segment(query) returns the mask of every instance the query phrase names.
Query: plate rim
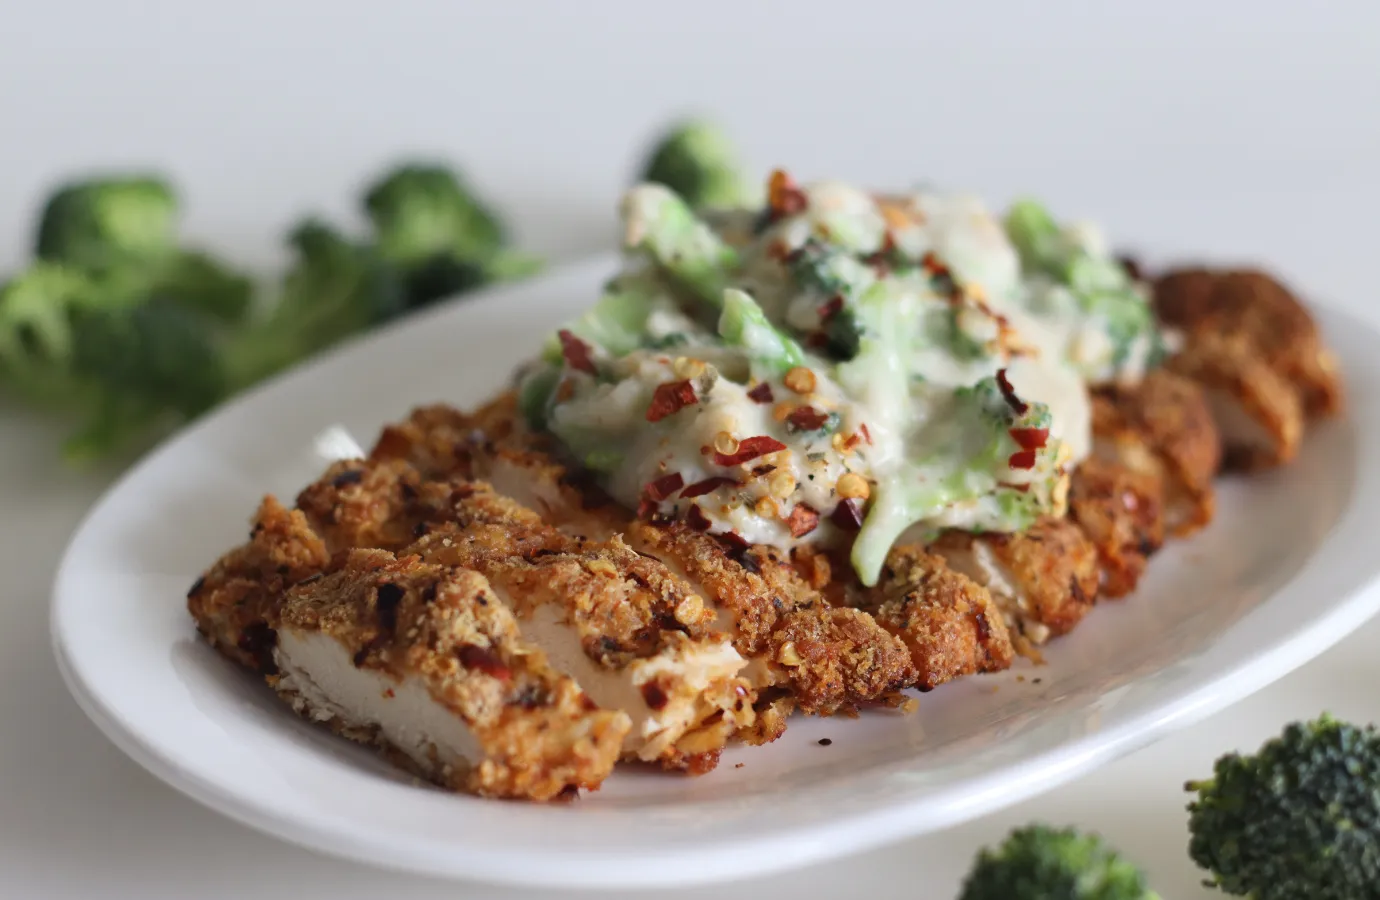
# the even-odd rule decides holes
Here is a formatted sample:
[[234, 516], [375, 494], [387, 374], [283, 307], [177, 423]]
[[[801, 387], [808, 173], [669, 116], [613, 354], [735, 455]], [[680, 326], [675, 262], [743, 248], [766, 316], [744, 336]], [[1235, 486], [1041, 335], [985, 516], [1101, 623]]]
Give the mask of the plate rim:
[[[1324, 652], [1380, 611], [1380, 570], [1348, 576], [1359, 581], [1343, 590], [1324, 614], [1225, 667], [1211, 664], [1212, 656], [1241, 623], [1229, 625], [1197, 658], [1215, 675], [1197, 687], [1180, 691], [1108, 726], [1059, 743], [1023, 761], [965, 780], [963, 792], [950, 788], [812, 824], [784, 825], [750, 842], [706, 841], [639, 852], [635, 864], [623, 857], [543, 851], [542, 866], [522, 865], [529, 853], [447, 846], [445, 854], [362, 836], [318, 819], [244, 802], [231, 785], [219, 783], [165, 753], [151, 737], [132, 731], [68, 652], [64, 614], [73, 602], [63, 588], [95, 524], [123, 491], [183, 444], [195, 442], [204, 429], [289, 383], [308, 378], [361, 345], [386, 340], [399, 331], [424, 328], [427, 322], [453, 311], [456, 304], [445, 303], [341, 345], [249, 390], [168, 438], [120, 477], [88, 511], [70, 539], [56, 571], [50, 603], [50, 642], [64, 683], [84, 713], [113, 744], [151, 774], [201, 804], [247, 826], [311, 850], [385, 868], [442, 877], [537, 887], [615, 888], [688, 886], [761, 875], [832, 859], [943, 829], [1042, 794], [1244, 699]], [[1380, 498], [1380, 476], [1367, 473], [1367, 449], [1380, 449], [1376, 415], [1358, 416], [1355, 406], [1349, 412], [1357, 432], [1356, 487], [1350, 502], [1307, 560], [1252, 610], [1277, 600], [1310, 579], [1322, 558], [1332, 555], [1367, 515], [1361, 508], [1367, 495]], [[468, 295], [458, 305], [499, 304], [505, 296], [540, 291], [545, 283], [589, 276], [614, 264], [610, 253], [559, 266], [531, 280]], [[1380, 333], [1356, 315], [1316, 302], [1311, 307], [1327, 333], [1348, 333], [1347, 347], [1363, 343], [1380, 351]], [[1366, 383], [1380, 384], [1378, 367], [1340, 353], [1346, 373], [1369, 372]]]

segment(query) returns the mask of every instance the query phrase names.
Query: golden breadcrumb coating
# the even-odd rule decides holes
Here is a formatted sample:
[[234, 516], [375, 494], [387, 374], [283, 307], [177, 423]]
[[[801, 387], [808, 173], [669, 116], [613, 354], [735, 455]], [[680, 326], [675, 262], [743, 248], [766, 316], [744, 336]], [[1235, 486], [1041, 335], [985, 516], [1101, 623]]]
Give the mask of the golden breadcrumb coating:
[[1119, 463], [1091, 456], [1073, 471], [1069, 499], [1069, 515], [1097, 550], [1100, 573], [1100, 597], [1120, 598], [1134, 590], [1151, 556], [1163, 545], [1164, 523], [1162, 505], [1163, 486], [1156, 476], [1135, 471]]
[[1067, 633], [1086, 615], [1096, 600], [1099, 578], [1097, 550], [1077, 525], [1067, 519], [1044, 518], [1022, 533], [988, 533], [977, 535], [953, 531], [945, 533], [928, 548], [952, 567], [986, 587], [1011, 624], [1015, 624], [1025, 636], [1038, 645], [1052, 636]]
[[1261, 271], [1187, 268], [1165, 273], [1154, 281], [1154, 301], [1158, 316], [1164, 324], [1183, 331], [1189, 348], [1203, 335], [1243, 337], [1253, 353], [1298, 394], [1299, 405], [1308, 417], [1334, 416], [1342, 410], [1346, 400], [1335, 357], [1325, 345], [1311, 314], [1297, 296], [1278, 280]]
[[232, 660], [261, 673], [272, 671], [273, 632], [267, 621], [274, 615], [287, 587], [326, 570], [331, 558], [321, 537], [312, 530], [302, 512], [286, 510], [273, 496], [266, 496], [255, 515], [248, 542], [224, 555], [194, 583], [187, 596], [188, 609], [202, 634], [213, 647]]
[[904, 641], [918, 674], [917, 686], [926, 691], [946, 682], [975, 673], [1006, 670], [1016, 655], [1003, 617], [988, 591], [970, 578], [950, 568], [941, 557], [926, 552], [922, 546], [908, 545], [892, 549], [875, 593], [873, 614], [879, 624]]
[[[418, 682], [429, 697], [466, 726], [479, 750], [476, 760], [448, 759], [434, 743], [422, 758], [392, 744], [377, 724], [352, 720], [338, 710], [317, 708], [296, 677], [274, 677], [269, 680], [300, 714], [323, 721], [343, 736], [390, 749], [389, 756], [445, 788], [488, 796], [550, 800], [581, 788], [596, 789], [612, 770], [631, 722], [625, 713], [598, 709], [572, 679], [553, 670], [541, 650], [523, 639], [511, 610], [501, 603], [483, 577], [471, 571], [426, 564], [414, 557], [397, 558], [382, 550], [349, 550], [338, 571], [289, 589], [275, 624], [282, 635], [323, 635], [339, 643], [357, 668], [378, 672], [401, 689], [407, 682]], [[281, 671], [289, 672], [292, 660], [280, 650]], [[384, 695], [385, 702], [394, 697], [391, 687]]]
[[1215, 511], [1215, 493], [1212, 481], [1221, 464], [1221, 440], [1203, 389], [1189, 379], [1164, 369], [1155, 369], [1134, 387], [1108, 387], [1097, 390], [1092, 399], [1094, 450], [1099, 455], [1141, 473], [1162, 480], [1167, 530], [1177, 536], [1185, 536], [1209, 524]]
[[1237, 471], [1261, 470], [1286, 464], [1296, 457], [1302, 442], [1305, 426], [1305, 414], [1299, 392], [1257, 352], [1245, 335], [1204, 330], [1195, 335], [1168, 363], [1172, 369], [1202, 386], [1222, 437], [1225, 469]]

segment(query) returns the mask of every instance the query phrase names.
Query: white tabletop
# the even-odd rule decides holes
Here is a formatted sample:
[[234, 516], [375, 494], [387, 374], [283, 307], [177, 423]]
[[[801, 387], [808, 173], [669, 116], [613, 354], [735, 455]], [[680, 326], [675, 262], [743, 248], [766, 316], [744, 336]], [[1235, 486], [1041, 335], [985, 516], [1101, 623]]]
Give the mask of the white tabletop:
[[[228, 5], [49, 3], [8, 15], [0, 75], [4, 178], [0, 180], [0, 263], [20, 258], [43, 186], [77, 168], [139, 161], [176, 172], [190, 206], [188, 228], [207, 243], [255, 263], [271, 261], [284, 226], [308, 208], [343, 215], [362, 175], [412, 147], [458, 158], [512, 218], [527, 245], [563, 258], [597, 249], [613, 233], [610, 207], [645, 135], [669, 109], [708, 108], [731, 126], [756, 164], [789, 163], [805, 178], [829, 174], [893, 184], [922, 178], [977, 190], [998, 202], [1033, 188], [1062, 211], [1097, 217], [1127, 244], [1164, 254], [1264, 260], [1310, 291], [1380, 322], [1372, 273], [1380, 183], [1380, 6], [1364, 1], [1323, 5], [1254, 2], [1127, 4], [946, 4], [943, 14], [909, 3], [699, 3], [647, 10], [633, 0], [507, 4], [259, 2]], [[546, 893], [443, 883], [356, 867], [277, 843], [210, 813], [143, 773], [102, 738], [63, 691], [47, 645], [47, 592], [63, 543], [114, 473], [70, 471], [55, 460], [59, 426], [0, 403], [0, 748], [0, 896], [189, 898], [544, 897]], [[950, 831], [812, 870], [665, 897], [896, 895], [948, 898], [978, 846], [1033, 818], [1097, 828], [1144, 865], [1165, 898], [1207, 896], [1187, 855], [1182, 781], [1205, 774], [1221, 751], [1254, 746], [1289, 720], [1328, 711], [1360, 720], [1380, 719], [1373, 690], [1380, 623], [1371, 624], [1316, 661], [1221, 715], [1034, 801]]]

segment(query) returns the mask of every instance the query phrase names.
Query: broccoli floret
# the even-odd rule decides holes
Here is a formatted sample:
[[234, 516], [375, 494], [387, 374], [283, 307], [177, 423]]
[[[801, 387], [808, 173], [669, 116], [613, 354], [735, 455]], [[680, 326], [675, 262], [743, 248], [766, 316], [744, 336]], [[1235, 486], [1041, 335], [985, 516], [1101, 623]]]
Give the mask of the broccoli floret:
[[310, 219], [292, 230], [288, 239], [298, 258], [283, 281], [281, 295], [268, 319], [235, 334], [225, 353], [232, 387], [238, 389], [274, 373], [340, 341], [397, 316], [406, 309], [405, 288], [397, 270], [379, 257], [372, 247], [354, 243], [320, 221]]
[[977, 502], [967, 518], [971, 526], [985, 531], [1014, 532], [1026, 529], [1040, 516], [1055, 510], [1067, 478], [1059, 464], [1060, 444], [1049, 435], [1051, 413], [1045, 404], [1023, 401], [1003, 388], [1004, 372], [953, 392], [951, 405], [924, 424], [912, 444], [929, 449], [927, 454], [908, 459], [897, 471], [882, 480], [853, 547], [851, 559], [864, 584], [875, 584], [887, 554], [899, 536], [913, 525], [934, 520], [956, 504]]
[[838, 301], [823, 323], [824, 349], [831, 358], [841, 361], [853, 360], [860, 351], [865, 327], [855, 308], [858, 300], [877, 280], [873, 270], [845, 251], [827, 246], [811, 237], [789, 258], [789, 271], [797, 283], [804, 289], [818, 295], [822, 307], [832, 300]]
[[746, 354], [756, 374], [760, 377], [783, 374], [792, 367], [803, 365], [805, 361], [804, 352], [798, 343], [782, 333], [769, 321], [761, 308], [751, 296], [741, 290], [729, 289], [724, 292], [723, 310], [718, 323], [718, 331], [727, 346], [740, 349]]
[[1280, 736], [1267, 742], [1253, 755], [1229, 754], [1216, 761], [1212, 779], [1187, 783], [1186, 789], [1197, 794], [1189, 806], [1190, 856], [1212, 875], [1209, 882], [1228, 894], [1248, 896], [1255, 900], [1357, 900], [1374, 897], [1380, 881], [1380, 736], [1373, 727], [1357, 727], [1324, 715], [1314, 722], [1290, 724]]
[[730, 273], [739, 264], [738, 254], [692, 211], [685, 201], [669, 189], [659, 184], [642, 184], [629, 191], [620, 206], [625, 229], [624, 247], [630, 251], [644, 254], [674, 283], [688, 291], [698, 300], [713, 310], [720, 309]]
[[149, 273], [152, 283], [135, 287], [136, 292], [168, 301], [227, 323], [242, 322], [252, 310], [254, 285], [251, 279], [230, 269], [209, 255], [194, 251], [179, 251]]
[[118, 176], [86, 180], [62, 187], [49, 198], [42, 212], [36, 240], [36, 253], [40, 258], [88, 270], [102, 270], [124, 265], [144, 263], [174, 253], [177, 198], [169, 184], [155, 177], [137, 176]]
[[983, 848], [964, 883], [959, 900], [1158, 900], [1158, 894], [1149, 889], [1143, 872], [1123, 858], [1097, 835], [1083, 834], [1072, 828], [1057, 829], [1038, 824], [1014, 830], [998, 848]]
[[1152, 309], [1138, 282], [1121, 262], [1060, 226], [1044, 207], [1034, 201], [1022, 200], [1009, 209], [1005, 224], [1008, 235], [1018, 251], [1024, 268], [1066, 287], [1076, 299], [1082, 315], [1099, 323], [1111, 341], [1113, 352], [1110, 360], [1080, 361], [1084, 376], [1095, 382], [1111, 380], [1140, 353], [1150, 365], [1158, 364], [1164, 354], [1164, 344]]
[[691, 206], [697, 208], [729, 208], [747, 206], [752, 202], [752, 195], [742, 174], [741, 167], [726, 136], [716, 126], [700, 121], [688, 121], [673, 127], [656, 145], [643, 171], [642, 181], [662, 184], [678, 194]]
[[473, 194], [457, 171], [435, 163], [409, 163], [396, 167], [367, 187], [362, 204], [374, 227], [376, 246], [382, 258], [398, 267], [404, 280], [406, 308], [415, 309], [492, 282], [525, 276], [541, 268], [536, 258], [508, 249], [506, 230], [497, 215]]

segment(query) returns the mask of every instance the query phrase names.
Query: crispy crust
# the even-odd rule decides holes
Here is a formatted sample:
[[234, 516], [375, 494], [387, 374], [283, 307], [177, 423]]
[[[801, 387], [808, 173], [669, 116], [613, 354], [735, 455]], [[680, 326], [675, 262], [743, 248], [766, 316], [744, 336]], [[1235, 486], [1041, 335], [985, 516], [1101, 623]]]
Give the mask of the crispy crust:
[[1168, 363], [1172, 369], [1202, 385], [1223, 436], [1225, 469], [1241, 471], [1252, 471], [1284, 465], [1294, 459], [1301, 445], [1305, 423], [1305, 413], [1298, 391], [1257, 352], [1245, 334], [1217, 333], [1206, 329], [1197, 333]]
[[1164, 539], [1164, 523], [1162, 505], [1162, 485], [1157, 477], [1133, 470], [1117, 462], [1091, 457], [1083, 462], [1072, 474], [1068, 513], [1097, 550], [1100, 573], [1100, 597], [1120, 598], [1134, 590], [1148, 563], [1148, 558], [1162, 546]]
[[811, 715], [851, 714], [862, 704], [900, 705], [899, 691], [915, 684], [916, 672], [909, 653], [903, 642], [880, 626], [871, 615], [861, 609], [818, 607], [788, 612], [772, 635], [767, 657], [772, 665], [786, 669], [785, 680], [797, 708]]
[[261, 673], [272, 672], [274, 635], [267, 621], [273, 617], [287, 587], [326, 569], [331, 561], [324, 541], [313, 531], [301, 511], [288, 511], [273, 496], [266, 496], [254, 517], [249, 542], [227, 553], [199, 578], [187, 594], [188, 608], [200, 632], [210, 644], [231, 660]]
[[[481, 751], [478, 760], [444, 762], [434, 746], [428, 761], [420, 761], [390, 744], [378, 728], [344, 720], [325, 710], [326, 725], [344, 736], [383, 747], [395, 761], [401, 756], [413, 770], [445, 788], [488, 796], [550, 800], [580, 788], [596, 789], [612, 770], [631, 722], [625, 713], [598, 709], [571, 678], [552, 670], [541, 650], [523, 640], [512, 612], [499, 602], [483, 577], [473, 572], [426, 564], [413, 557], [397, 558], [382, 550], [349, 550], [339, 571], [289, 590], [275, 624], [283, 634], [323, 634], [340, 643], [359, 667], [373, 670], [400, 684], [410, 679], [420, 681], [431, 698], [467, 725]], [[323, 719], [291, 678], [272, 677], [270, 681], [289, 704], [305, 717]], [[386, 588], [390, 601], [385, 609], [380, 599]]]
[[[457, 503], [457, 515], [469, 525], [436, 529], [408, 549], [428, 561], [482, 572], [524, 620], [543, 608], [554, 610], [577, 634], [585, 656], [602, 669], [634, 681], [657, 722], [667, 724], [636, 752], [639, 759], [654, 760], [667, 768], [701, 772], [714, 768], [722, 748], [737, 728], [752, 724], [754, 694], [749, 682], [736, 674], [746, 662], [727, 645], [729, 637], [715, 628], [715, 615], [691, 588], [659, 562], [638, 554], [619, 541], [591, 542], [559, 533], [525, 510], [515, 521], [484, 521], [466, 515], [467, 504], [496, 496], [484, 485], [478, 493]], [[695, 676], [704, 658], [723, 660], [706, 677]], [[534, 549], [514, 552], [515, 544]]]
[[875, 594], [876, 604], [872, 612], [878, 623], [905, 643], [917, 672], [917, 686], [925, 691], [965, 675], [1004, 670], [1012, 664], [1015, 652], [1002, 614], [985, 588], [949, 567], [941, 557], [927, 553], [923, 547], [909, 544], [892, 550]]
[[1253, 353], [1297, 393], [1300, 407], [1309, 418], [1338, 415], [1346, 403], [1335, 357], [1324, 345], [1314, 320], [1303, 303], [1285, 285], [1265, 272], [1249, 270], [1213, 270], [1202, 268], [1186, 268], [1165, 273], [1154, 282], [1154, 303], [1161, 322], [1183, 330], [1190, 348], [1200, 337], [1235, 335], [1244, 338]]
[[1135, 387], [1108, 387], [1097, 390], [1092, 399], [1094, 447], [1097, 454], [1143, 474], [1160, 479], [1164, 485], [1165, 511], [1169, 533], [1183, 537], [1209, 524], [1215, 511], [1215, 492], [1212, 480], [1221, 465], [1221, 440], [1207, 400], [1201, 388], [1191, 380], [1167, 370], [1157, 368]]
[[932, 544], [929, 551], [943, 558], [953, 568], [986, 586], [1010, 623], [1016, 625], [1023, 634], [1038, 645], [1051, 636], [1067, 633], [1086, 615], [1096, 600], [1099, 577], [1097, 550], [1077, 525], [1067, 519], [1043, 518], [1025, 532], [1012, 534], [947, 532]]

